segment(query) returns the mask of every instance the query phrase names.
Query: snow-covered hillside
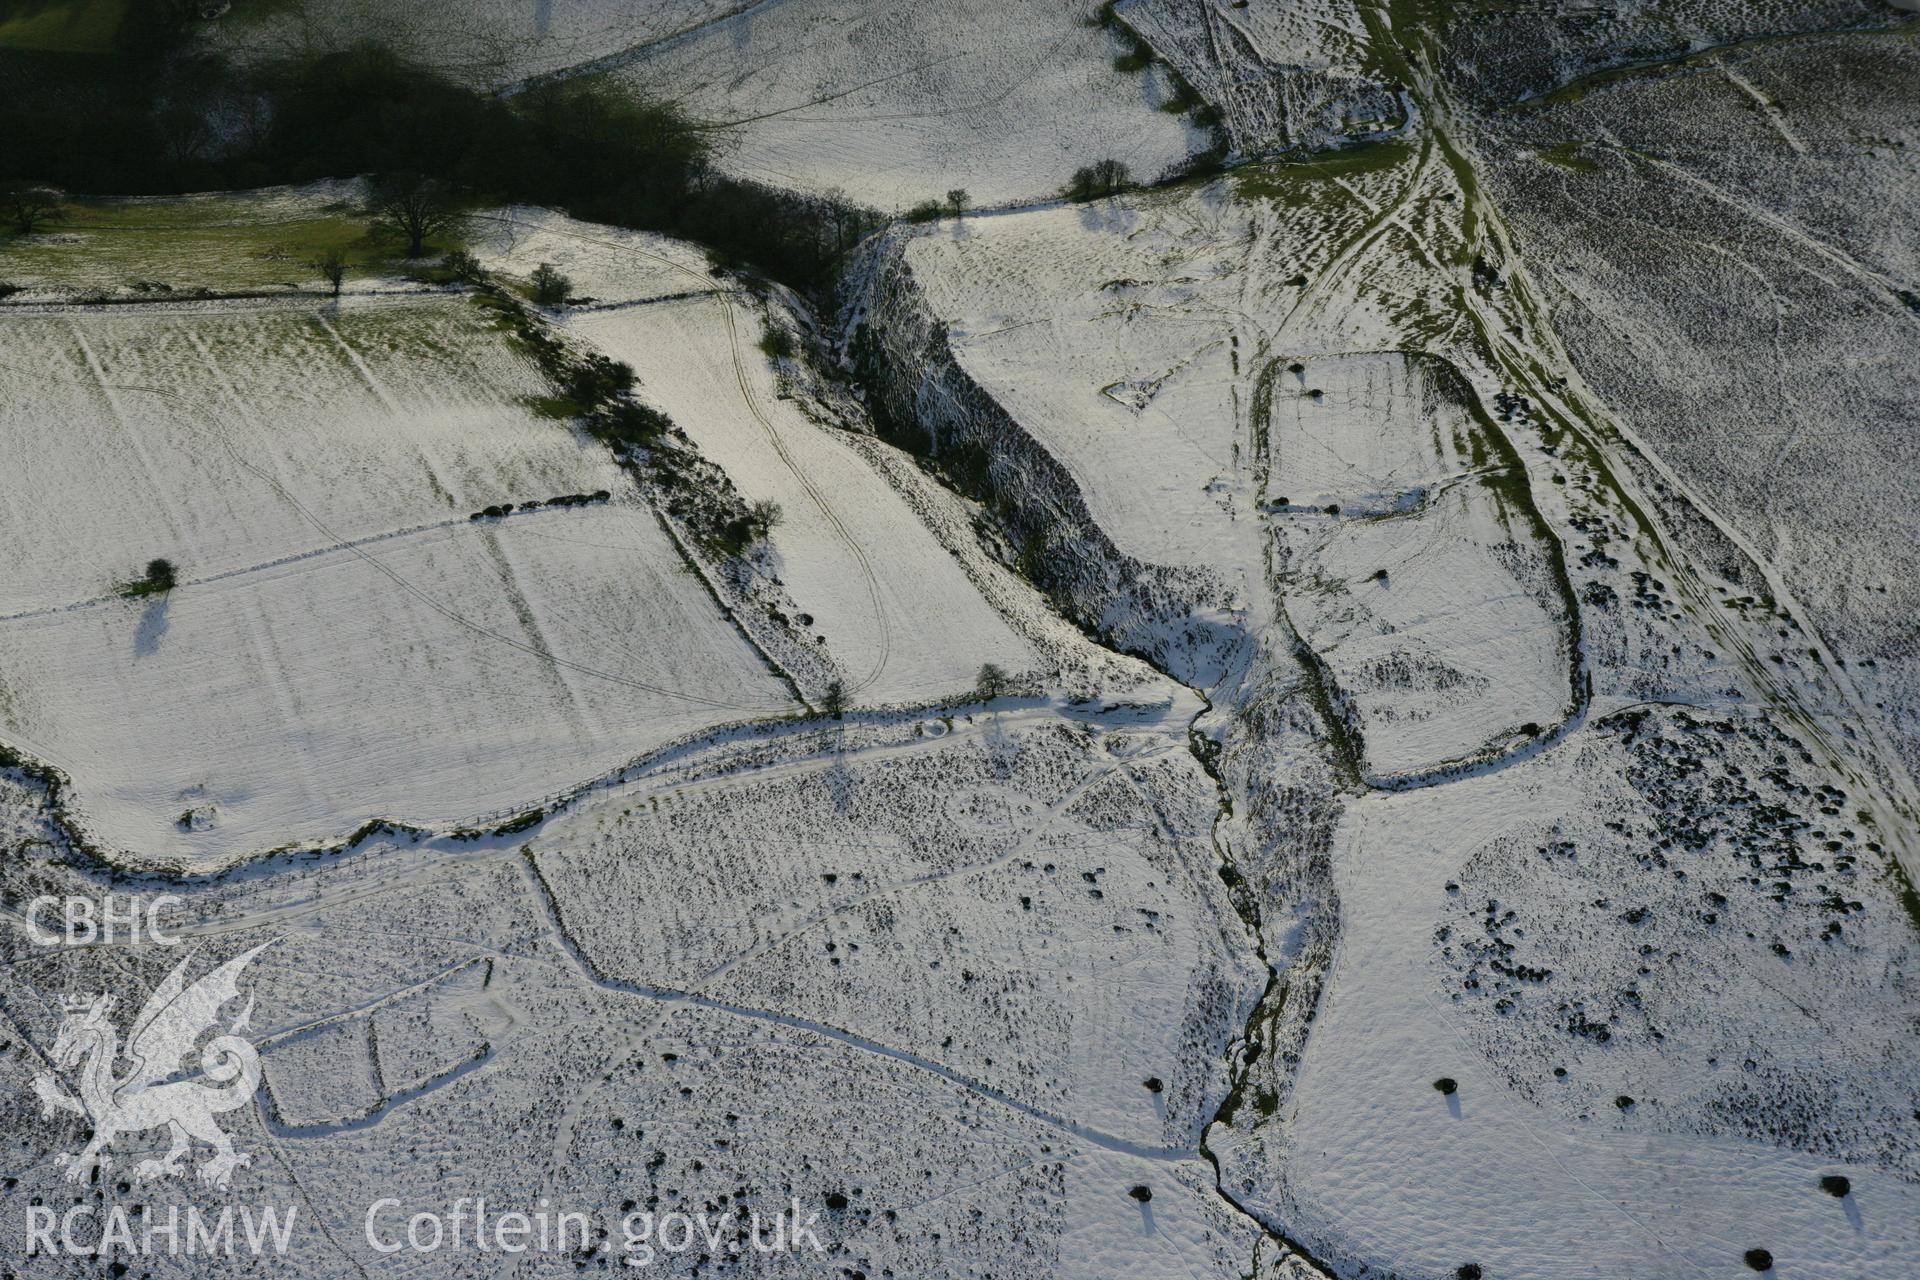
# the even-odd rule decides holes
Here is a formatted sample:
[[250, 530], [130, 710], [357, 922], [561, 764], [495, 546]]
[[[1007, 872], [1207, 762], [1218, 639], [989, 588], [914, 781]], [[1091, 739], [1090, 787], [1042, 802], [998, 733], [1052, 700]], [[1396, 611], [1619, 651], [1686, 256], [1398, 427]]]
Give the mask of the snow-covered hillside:
[[[1209, 1138], [1235, 1200], [1342, 1274], [1717, 1275], [1759, 1248], [1806, 1275], [1876, 1274], [1916, 1265], [1906, 1221], [1913, 1130], [1902, 1032], [1838, 1048], [1831, 1008], [1867, 1026], [1911, 1026], [1913, 921], [1897, 863], [1910, 844], [1910, 801], [1856, 716], [1843, 663], [1794, 645], [1803, 617], [1737, 598], [1760, 571], [1696, 554], [1714, 515], [1648, 481], [1622, 429], [1585, 391], [1532, 300], [1531, 284], [1451, 119], [1417, 146], [1384, 143], [1333, 164], [1247, 168], [1225, 181], [1053, 211], [972, 219], [876, 245], [849, 323], [848, 348], [875, 373], [892, 422], [998, 512], [1011, 540], [1044, 527], [1050, 589], [1070, 612], [1200, 684], [1253, 723], [1218, 725], [1224, 772], [1249, 791], [1249, 815], [1225, 829], [1238, 866], [1268, 890], [1258, 904], [1283, 983], [1250, 1025], [1244, 1092]], [[1817, 1185], [1841, 1168], [1885, 1210], [1872, 1226]], [[1331, 770], [1294, 744], [1304, 711], [1333, 742]], [[1138, 583], [1159, 572], [1189, 584], [1143, 609]], [[1204, 657], [1181, 638], [1203, 623], [1217, 640]], [[1542, 1230], [1505, 1227], [1522, 1202]]]
[[1121, 71], [1112, 64], [1125, 48], [1090, 19], [1098, 6], [1091, 0], [957, 0], [930, 6], [905, 6], [880, 0], [784, 0], [619, 59], [616, 78], [636, 88], [660, 93], [662, 86], [699, 117], [729, 127], [722, 165], [733, 173], [809, 192], [839, 191], [864, 204], [897, 210], [962, 187], [981, 205], [1050, 197], [1076, 167], [1111, 156], [1143, 176], [1156, 176], [1209, 144], [1207, 133], [1178, 114], [1159, 110], [1173, 95], [1157, 66]]
[[[524, 406], [545, 387], [468, 301], [354, 301], [342, 306], [232, 304], [12, 311], [0, 317], [0, 445], [12, 483], [0, 500], [12, 552], [0, 577], [5, 739], [71, 776], [82, 821], [107, 845], [147, 859], [198, 865], [277, 845], [337, 838], [375, 816], [441, 822], [528, 807], [653, 745], [708, 725], [780, 712], [792, 699], [701, 589], [603, 448]], [[117, 594], [155, 556], [177, 565], [176, 589], [135, 601]], [[474, 519], [476, 512], [512, 504], [508, 516]]]
[[[1909, 355], [1920, 330], [1920, 245], [1907, 212], [1920, 119], [1910, 87], [1920, 67], [1911, 32], [1903, 37], [1862, 33], [1737, 52], [1669, 79], [1626, 78], [1580, 99], [1497, 121], [1494, 177], [1504, 205], [1513, 211], [1517, 244], [1537, 266], [1545, 306], [1596, 391], [1618, 405], [1635, 435], [1670, 473], [1648, 483], [1688, 493], [1724, 518], [1735, 548], [1717, 531], [1689, 538], [1694, 555], [1727, 563], [1735, 599], [1788, 592], [1814, 622], [1815, 640], [1842, 661], [1870, 725], [1888, 733], [1905, 774], [1920, 772], [1920, 719], [1911, 618], [1920, 571], [1920, 525], [1907, 494], [1913, 469], [1912, 398], [1920, 383]], [[1754, 554], [1778, 566], [1777, 582], [1742, 573], [1736, 562]], [[1696, 317], [1705, 297], [1730, 323], [1702, 327]], [[1842, 59], [1849, 73], [1829, 81], [1824, 70]]]
[[[237, 3], [197, 19], [196, 38], [245, 62], [370, 35], [490, 93], [579, 80], [671, 97], [716, 141], [679, 188], [709, 227], [632, 178], [585, 222], [590, 191], [472, 191], [429, 255], [371, 227], [372, 174], [246, 193], [72, 199], [44, 225], [0, 232], [0, 1251], [6, 1275], [542, 1277], [609, 1275], [1084, 1280], [1897, 1280], [1920, 1275], [1920, 690], [1911, 452], [1919, 295], [1915, 20], [1856, 0], [1667, 0], [1603, 7], [1254, 0], [765, 0]], [[48, 1250], [33, 1224], [184, 1202], [297, 1208], [284, 1254]], [[498, 1214], [581, 1210], [592, 1230], [560, 1249], [412, 1243], [423, 1221], [485, 1201]], [[166, 894], [175, 941], [45, 935], [126, 893]], [[250, 955], [244, 996], [169, 982]], [[754, 1224], [790, 1210], [820, 1242], [761, 1248]], [[330, 298], [315, 281], [343, 245], [356, 259]], [[476, 96], [467, 120], [523, 118]]]
[[264, 59], [291, 51], [336, 48], [370, 35], [471, 83], [510, 90], [541, 79], [599, 78], [681, 106], [706, 124], [721, 144], [720, 166], [729, 173], [809, 193], [835, 192], [880, 209], [899, 210], [962, 187], [982, 204], [1050, 198], [1076, 167], [1111, 156], [1145, 177], [1156, 176], [1212, 145], [1211, 132], [1184, 115], [1163, 62], [1117, 68], [1129, 45], [1100, 24], [1098, 0], [949, 0], [919, 7], [882, 0], [654, 0], [624, 6], [601, 0], [495, 0], [472, 6], [396, 6], [384, 0], [297, 0], [253, 14], [243, 4], [206, 26], [207, 41], [244, 59]]

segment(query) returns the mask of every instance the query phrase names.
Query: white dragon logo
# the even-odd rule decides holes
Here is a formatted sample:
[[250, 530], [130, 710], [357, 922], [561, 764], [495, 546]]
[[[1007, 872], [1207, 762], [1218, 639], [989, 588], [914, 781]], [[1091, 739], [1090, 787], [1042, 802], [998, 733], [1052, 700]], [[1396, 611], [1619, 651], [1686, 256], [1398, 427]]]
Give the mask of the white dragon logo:
[[[226, 1033], [214, 1036], [201, 1051], [197, 1073], [185, 1061], [204, 1033], [215, 1028], [221, 1008], [240, 994], [237, 983], [241, 971], [268, 943], [262, 943], [189, 985], [185, 973], [193, 956], [190, 952], [152, 993], [132, 1025], [124, 1055], [119, 1052], [117, 1031], [108, 1018], [114, 1003], [111, 994], [69, 999], [50, 1057], [56, 1071], [38, 1074], [32, 1084], [48, 1118], [62, 1111], [83, 1115], [92, 1125], [92, 1136], [80, 1153], [56, 1155], [68, 1181], [80, 1181], [113, 1163], [105, 1151], [119, 1134], [167, 1127], [172, 1144], [164, 1157], [140, 1161], [134, 1176], [141, 1183], [179, 1174], [195, 1138], [215, 1151], [198, 1169], [201, 1182], [224, 1189], [234, 1169], [250, 1163], [251, 1156], [236, 1153], [214, 1116], [244, 1106], [257, 1088], [261, 1075], [257, 1049], [237, 1033], [246, 1028], [253, 1007], [251, 998]], [[77, 1077], [77, 1097], [59, 1079], [84, 1060]], [[122, 1055], [129, 1065], [125, 1073], [116, 1077], [115, 1064]]]

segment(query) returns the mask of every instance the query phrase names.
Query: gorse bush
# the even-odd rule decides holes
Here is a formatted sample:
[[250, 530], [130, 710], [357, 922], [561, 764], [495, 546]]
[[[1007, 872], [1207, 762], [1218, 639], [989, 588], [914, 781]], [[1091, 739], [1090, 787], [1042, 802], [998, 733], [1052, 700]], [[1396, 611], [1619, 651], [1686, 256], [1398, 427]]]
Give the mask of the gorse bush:
[[479, 279], [483, 273], [482, 265], [475, 255], [465, 249], [456, 249], [444, 255], [439, 265], [441, 270], [453, 279], [471, 281]]
[[611, 443], [620, 443], [630, 445], [648, 445], [665, 434], [671, 424], [666, 415], [648, 406], [631, 402], [621, 402], [608, 407], [596, 420], [593, 427], [595, 434]]
[[764, 354], [774, 358], [790, 358], [796, 353], [796, 343], [791, 331], [781, 326], [775, 325], [767, 329], [758, 343], [759, 348]]
[[148, 562], [142, 577], [122, 583], [117, 590], [121, 596], [131, 600], [169, 592], [177, 585], [177, 568], [169, 559], [156, 558]]
[[633, 388], [636, 374], [630, 365], [597, 353], [588, 356], [570, 368], [563, 379], [568, 393], [574, 399], [587, 404], [594, 404], [611, 400]]

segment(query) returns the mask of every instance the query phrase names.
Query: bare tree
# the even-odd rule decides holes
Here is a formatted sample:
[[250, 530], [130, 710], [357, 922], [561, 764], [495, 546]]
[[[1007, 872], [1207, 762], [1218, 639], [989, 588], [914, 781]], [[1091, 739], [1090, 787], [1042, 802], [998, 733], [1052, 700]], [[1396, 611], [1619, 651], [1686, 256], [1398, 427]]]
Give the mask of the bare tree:
[[946, 201], [953, 216], [957, 218], [964, 216], [971, 203], [970, 193], [964, 188], [950, 189], [946, 194]]
[[336, 298], [340, 296], [343, 283], [349, 264], [345, 255], [339, 248], [330, 248], [309, 263], [330, 285], [332, 294]]
[[996, 664], [990, 662], [982, 665], [978, 672], [975, 694], [980, 701], [991, 701], [1004, 695], [1008, 690], [1010, 682], [1006, 672]]
[[764, 540], [783, 520], [783, 511], [779, 503], [771, 499], [759, 499], [749, 505], [747, 518], [755, 540]]
[[195, 105], [173, 104], [155, 111], [152, 116], [162, 154], [171, 167], [178, 170], [204, 158], [217, 138], [205, 112]]
[[465, 229], [466, 216], [453, 189], [439, 180], [413, 173], [400, 173], [383, 177], [374, 186], [370, 209], [375, 227], [402, 235], [408, 243], [407, 257], [421, 257], [428, 239]]
[[0, 188], [0, 209], [21, 234], [31, 234], [39, 223], [58, 220], [61, 216], [62, 192], [49, 186], [20, 183], [11, 183]]
[[556, 306], [565, 302], [572, 289], [572, 281], [548, 262], [541, 262], [537, 266], [530, 279], [534, 300], [541, 305]]

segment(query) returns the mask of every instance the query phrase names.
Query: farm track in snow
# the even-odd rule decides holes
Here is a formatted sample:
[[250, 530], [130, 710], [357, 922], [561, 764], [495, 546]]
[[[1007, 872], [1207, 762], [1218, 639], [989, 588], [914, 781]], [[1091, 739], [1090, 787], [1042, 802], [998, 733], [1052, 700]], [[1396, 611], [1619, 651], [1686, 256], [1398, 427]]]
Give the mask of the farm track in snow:
[[[1710, 587], [1654, 515], [1654, 505], [1634, 482], [1632, 464], [1617, 455], [1626, 450], [1654, 472], [1754, 566], [1776, 603], [1793, 619], [1809, 619], [1776, 566], [1729, 520], [1616, 415], [1609, 412], [1584, 380], [1558, 337], [1498, 209], [1479, 187], [1466, 146], [1454, 138], [1453, 109], [1444, 87], [1430, 71], [1436, 52], [1427, 46], [1424, 59], [1407, 59], [1417, 97], [1431, 115], [1436, 135], [1464, 190], [1481, 243], [1493, 246], [1507, 267], [1512, 294], [1524, 324], [1521, 338], [1469, 288], [1461, 291], [1464, 306], [1502, 372], [1595, 455], [1602, 471], [1687, 596], [1692, 616], [1720, 643], [1738, 654], [1747, 676], [1767, 694], [1769, 705], [1820, 741], [1834, 761], [1854, 761], [1846, 771], [1875, 801], [1882, 829], [1909, 884], [1920, 884], [1920, 844], [1912, 834], [1920, 811], [1920, 795], [1865, 697], [1813, 625], [1798, 625], [1799, 640], [1815, 651], [1820, 674], [1838, 693], [1869, 740], [1866, 754], [1842, 744], [1807, 706], [1803, 695], [1775, 674], [1742, 621], [1728, 622]], [[1890, 289], [1887, 280], [1769, 214], [1684, 175], [1835, 264], [1877, 294]], [[1920, 317], [1897, 305], [1905, 320], [1920, 323]]]

